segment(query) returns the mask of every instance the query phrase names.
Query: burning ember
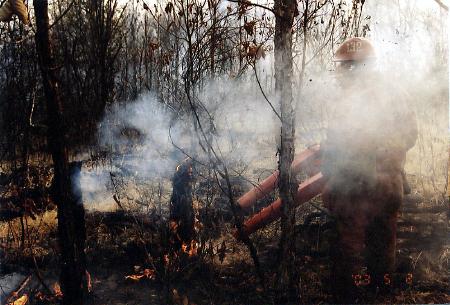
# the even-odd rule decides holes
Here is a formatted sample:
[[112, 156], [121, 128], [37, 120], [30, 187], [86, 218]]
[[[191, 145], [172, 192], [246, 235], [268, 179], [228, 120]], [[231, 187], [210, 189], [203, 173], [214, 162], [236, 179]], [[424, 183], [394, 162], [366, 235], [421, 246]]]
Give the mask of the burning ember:
[[58, 282], [55, 282], [52, 288], [53, 288], [54, 295], [57, 297], [62, 297], [63, 295], [62, 290], [61, 292], [61, 288]]
[[63, 295], [61, 288], [58, 282], [55, 282], [52, 286], [52, 288], [53, 294], [51, 294], [43, 293], [42, 291], [38, 291], [35, 295], [34, 297], [38, 300], [42, 302], [46, 302], [55, 303], [62, 299]]
[[155, 271], [156, 270], [149, 269], [145, 269], [141, 272], [142, 273], [125, 276], [125, 279], [135, 281], [139, 281], [143, 279], [155, 279], [156, 274]]
[[183, 253], [187, 253], [189, 257], [197, 256], [198, 244], [195, 240], [191, 240], [190, 245], [183, 243], [181, 246], [181, 250]]

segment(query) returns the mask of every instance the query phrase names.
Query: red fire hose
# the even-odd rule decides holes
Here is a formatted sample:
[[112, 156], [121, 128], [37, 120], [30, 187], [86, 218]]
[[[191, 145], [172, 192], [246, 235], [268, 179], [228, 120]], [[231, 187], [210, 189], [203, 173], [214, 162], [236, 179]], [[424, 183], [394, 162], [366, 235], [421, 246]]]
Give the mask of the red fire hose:
[[[259, 184], [238, 199], [237, 203], [244, 209], [248, 208], [252, 206], [259, 200], [266, 196], [277, 187], [278, 178], [279, 174], [278, 170], [271, 175]], [[292, 173], [296, 174], [301, 171], [305, 171], [307, 173], [311, 176], [319, 172], [320, 159], [319, 158], [320, 145], [314, 145], [296, 156], [291, 166]]]
[[[243, 223], [242, 234], [247, 236], [251, 234], [281, 217], [282, 202], [280, 198], [264, 209], [263, 209], [258, 213], [254, 215]], [[298, 206], [310, 200], [319, 194], [320, 194], [324, 186], [325, 180], [321, 173], [319, 173], [301, 183], [298, 189], [295, 200], [296, 206]], [[235, 237], [239, 237], [238, 232], [235, 232]]]
[[[319, 172], [320, 168], [320, 145], [315, 145], [298, 155], [294, 160], [291, 167], [293, 173], [295, 174], [303, 170], [311, 177], [300, 184], [295, 199], [296, 207], [310, 200], [322, 192], [325, 182], [323, 175]], [[263, 227], [281, 217], [282, 209], [282, 200], [279, 198], [270, 205], [248, 219], [243, 224], [242, 231], [242, 235], [248, 236]], [[238, 201], [239, 205], [243, 208], [247, 208], [251, 206], [258, 200], [264, 197], [274, 190], [277, 184], [278, 174], [278, 170], [261, 183], [242, 196]], [[234, 236], [240, 239], [239, 233], [235, 231]]]

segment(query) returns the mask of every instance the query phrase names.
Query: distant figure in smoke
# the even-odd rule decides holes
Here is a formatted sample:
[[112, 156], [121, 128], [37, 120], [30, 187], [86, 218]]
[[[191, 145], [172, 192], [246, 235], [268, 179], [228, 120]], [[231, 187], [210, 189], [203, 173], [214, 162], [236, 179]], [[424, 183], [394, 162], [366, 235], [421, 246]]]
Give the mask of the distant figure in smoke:
[[370, 284], [379, 289], [389, 284], [385, 279], [391, 277], [395, 267], [396, 235], [396, 225], [397, 215], [407, 187], [404, 172], [404, 164], [407, 151], [414, 146], [417, 136], [417, 125], [414, 113], [407, 104], [407, 94], [383, 79], [386, 75], [380, 75], [375, 69], [375, 55], [374, 48], [368, 40], [363, 38], [350, 38], [339, 47], [335, 55], [337, 66], [337, 76], [342, 92], [337, 100], [336, 110], [329, 124], [326, 141], [322, 144], [322, 172], [327, 179], [323, 195], [324, 202], [336, 220], [337, 235], [332, 247], [332, 271], [334, 294], [339, 302], [353, 302], [357, 296], [357, 286]]
[[177, 237], [177, 244], [180, 243], [184, 243], [189, 244], [194, 237], [194, 232], [195, 216], [193, 207], [192, 190], [193, 173], [192, 166], [192, 160], [188, 158], [183, 161], [177, 168], [172, 180], [173, 189], [170, 204], [170, 216], [171, 230]]

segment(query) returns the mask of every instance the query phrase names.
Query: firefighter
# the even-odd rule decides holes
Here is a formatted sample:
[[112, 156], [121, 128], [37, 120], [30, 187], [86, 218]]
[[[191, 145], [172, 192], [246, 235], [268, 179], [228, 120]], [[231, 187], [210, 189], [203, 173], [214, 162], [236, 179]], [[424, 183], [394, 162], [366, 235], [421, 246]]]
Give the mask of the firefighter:
[[332, 283], [335, 297], [337, 302], [354, 302], [359, 290], [358, 286], [369, 285], [378, 289], [390, 284], [390, 279], [395, 267], [396, 219], [405, 192], [404, 165], [407, 150], [414, 146], [417, 136], [417, 125], [414, 113], [408, 106], [408, 97], [401, 89], [392, 85], [376, 69], [376, 58], [374, 48], [368, 39], [355, 37], [346, 40], [338, 49], [335, 55], [337, 77], [341, 93], [328, 127], [326, 140], [322, 144], [322, 172], [327, 180], [323, 193], [324, 202], [336, 221], [336, 237], [332, 244]]

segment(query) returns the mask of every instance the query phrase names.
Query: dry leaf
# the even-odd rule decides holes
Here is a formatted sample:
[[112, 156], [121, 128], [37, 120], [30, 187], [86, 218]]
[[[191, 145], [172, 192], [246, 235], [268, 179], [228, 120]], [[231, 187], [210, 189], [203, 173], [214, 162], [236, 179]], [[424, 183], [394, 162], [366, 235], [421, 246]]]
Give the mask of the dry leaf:
[[254, 28], [256, 24], [256, 20], [252, 20], [254, 21], [246, 22], [243, 26], [248, 35], [253, 35], [254, 33]]
[[155, 42], [150, 42], [149, 44], [149, 48], [153, 51], [159, 48], [159, 43]]
[[173, 8], [173, 4], [170, 2], [168, 2], [165, 8], [165, 12], [168, 14], [170, 14], [172, 12]]

